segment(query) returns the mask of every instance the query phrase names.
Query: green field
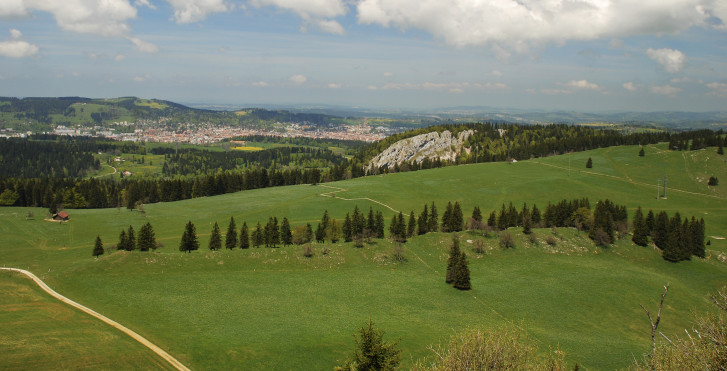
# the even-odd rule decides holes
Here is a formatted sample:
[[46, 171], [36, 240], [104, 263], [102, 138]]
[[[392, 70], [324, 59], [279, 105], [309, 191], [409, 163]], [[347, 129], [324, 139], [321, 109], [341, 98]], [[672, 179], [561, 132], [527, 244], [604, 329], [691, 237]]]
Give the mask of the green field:
[[[165, 349], [192, 369], [330, 369], [353, 352], [355, 331], [371, 317], [390, 340], [399, 339], [404, 368], [430, 353], [426, 346], [447, 340], [454, 332], [468, 327], [493, 328], [505, 322], [524, 329], [544, 353], [557, 346], [567, 353], [567, 362], [591, 369], [621, 369], [650, 350], [649, 323], [639, 303], [654, 309], [665, 284], [671, 282], [659, 330], [674, 337], [690, 326], [691, 312], [711, 310], [706, 296], [727, 282], [727, 265], [718, 258], [727, 255], [727, 197], [726, 186], [707, 187], [705, 177], [727, 174], [727, 163], [711, 149], [693, 152], [668, 152], [662, 145], [646, 147], [646, 157], [637, 157], [637, 146], [612, 148], [514, 163], [489, 163], [369, 177], [321, 185], [272, 188], [171, 203], [145, 205], [146, 214], [120, 209], [70, 210], [71, 221], [63, 224], [47, 223], [39, 217], [26, 221], [27, 208], [0, 208], [0, 264], [31, 270], [58, 292], [121, 323]], [[473, 291], [460, 293], [443, 283], [447, 252], [452, 235], [440, 233], [416, 237], [405, 245], [406, 262], [397, 263], [390, 257], [394, 246], [384, 239], [359, 250], [348, 244], [327, 245], [327, 256], [317, 244], [313, 258], [304, 258], [300, 247], [209, 252], [206, 248], [213, 222], [218, 221], [224, 234], [230, 216], [251, 226], [272, 216], [288, 217], [293, 224], [316, 223], [325, 210], [340, 220], [355, 206], [383, 211], [388, 224], [393, 212], [382, 205], [358, 198], [371, 198], [396, 210], [420, 212], [424, 203], [436, 202], [441, 216], [447, 201], [459, 201], [467, 217], [476, 204], [486, 215], [504, 202], [536, 204], [542, 211], [548, 202], [589, 196], [591, 203], [606, 197], [633, 210], [638, 206], [706, 219], [709, 257], [675, 264], [665, 262], [654, 249], [637, 247], [626, 239], [609, 248], [596, 248], [584, 234], [570, 229], [557, 230], [558, 242], [554, 247], [544, 242], [551, 229], [537, 229], [538, 243], [529, 243], [518, 228], [513, 230], [517, 243], [514, 249], [500, 250], [496, 238], [464, 233], [459, 236], [469, 257]], [[96, 234], [109, 246], [116, 243], [119, 231], [131, 224], [137, 229], [148, 220], [165, 246], [155, 253], [117, 252], [94, 260], [90, 254]], [[193, 220], [200, 235], [201, 251], [183, 255], [177, 249], [186, 221]], [[38, 349], [25, 347], [8, 357], [6, 341], [0, 344], [0, 367], [36, 358]], [[28, 289], [29, 282], [4, 272], [0, 277], [4, 294]], [[128, 346], [129, 351], [99, 349], [110, 358], [143, 359], [137, 347]], [[30, 342], [44, 328], [13, 329], [18, 341]], [[666, 173], [668, 177], [667, 199], [656, 199], [656, 181]], [[476, 255], [467, 240], [484, 239], [488, 253]], [[18, 315], [2, 308], [3, 328]], [[98, 324], [96, 338], [104, 338], [116, 333]], [[61, 347], [56, 357], [73, 358], [77, 353]], [[593, 169], [585, 169], [586, 158], [593, 158]], [[321, 197], [321, 193], [335, 192], [335, 197]], [[53, 301], [37, 292], [38, 300]], [[46, 210], [36, 209], [35, 215], [45, 215]]]

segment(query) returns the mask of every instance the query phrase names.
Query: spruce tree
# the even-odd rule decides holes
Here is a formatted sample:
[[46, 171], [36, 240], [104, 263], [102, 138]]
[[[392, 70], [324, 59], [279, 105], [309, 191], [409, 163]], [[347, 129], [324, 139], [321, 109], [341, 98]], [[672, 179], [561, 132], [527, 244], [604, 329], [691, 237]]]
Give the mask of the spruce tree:
[[122, 250], [128, 250], [128, 241], [127, 234], [126, 230], [122, 230], [120, 233], [119, 237], [119, 241], [117, 245], [117, 250], [121, 251]]
[[199, 250], [199, 243], [197, 238], [196, 229], [193, 223], [190, 220], [185, 227], [179, 249], [180, 251], [190, 253], [195, 250]]
[[724, 153], [723, 146], [720, 144], [717, 150], [717, 154], [719, 155], [723, 155]]
[[523, 212], [522, 218], [522, 222], [523, 232], [524, 234], [528, 235], [532, 233], [532, 223], [530, 214], [527, 210]]
[[417, 234], [420, 235], [427, 233], [428, 229], [428, 218], [429, 220], [428, 206], [426, 203], [422, 212], [419, 216], [418, 219], [418, 225]]
[[340, 238], [342, 234], [342, 228], [341, 224], [338, 220], [331, 218], [329, 221], [329, 225], [327, 229], [327, 239], [331, 241], [331, 243], [337, 243]]
[[[347, 213], [344, 220], [343, 225], [343, 232], [344, 240], [345, 242], [349, 242], [353, 241], [353, 231], [352, 222], [350, 217], [348, 213]], [[373, 230], [372, 228], [372, 233], [374, 233]]]
[[374, 324], [370, 319], [368, 325], [359, 329], [360, 339], [356, 338], [356, 349], [351, 360], [347, 361], [345, 365], [335, 368], [343, 370], [396, 370], [399, 364], [401, 351], [397, 347], [398, 343], [387, 343], [383, 341], [383, 332], [374, 328]]
[[643, 148], [643, 146], [640, 150], [638, 155], [641, 157], [644, 157], [645, 156], [645, 152]]
[[498, 230], [504, 230], [508, 228], [508, 218], [505, 207], [505, 204], [503, 203], [499, 214], [497, 218], [497, 222], [496, 222]]
[[452, 217], [453, 208], [451, 202], [448, 202], [448, 203], [442, 216], [441, 228], [442, 232], [449, 232], [453, 231], [451, 229], [453, 224]]
[[540, 211], [534, 203], [531, 213], [531, 219], [533, 224], [538, 226], [541, 221], [541, 215]]
[[134, 228], [130, 225], [128, 229], [127, 236], [127, 248], [125, 248], [129, 251], [134, 251], [137, 247], [136, 239], [135, 235]]
[[252, 233], [251, 238], [253, 247], [258, 248], [265, 242], [265, 238], [263, 230], [263, 228], [260, 222], [258, 220], [258, 222], [255, 229]]
[[495, 228], [497, 225], [496, 219], [496, 215], [494, 211], [492, 211], [489, 216], [487, 221], [487, 225], [492, 228]]
[[636, 244], [640, 246], [646, 246], [648, 243], [648, 233], [645, 221], [644, 222], [642, 211], [640, 205], [636, 211], [634, 215], [633, 224], [633, 232], [632, 241]]
[[245, 221], [244, 221], [242, 226], [241, 229], [239, 239], [240, 248], [243, 249], [247, 249], [250, 247], [250, 243], [248, 227]]
[[698, 257], [703, 258], [705, 257], [705, 224], [702, 218], [698, 221], [696, 221], [693, 216], [691, 224], [692, 232], [692, 254]]
[[273, 217], [272, 220], [272, 224], [270, 230], [271, 235], [270, 236], [271, 247], [277, 247], [277, 246], [280, 242], [280, 231], [278, 223], [277, 217]]
[[670, 220], [667, 235], [666, 243], [661, 256], [666, 260], [672, 262], [677, 262], [683, 260], [683, 249], [682, 226], [681, 219], [678, 211]]
[[376, 237], [382, 240], [385, 236], [385, 224], [383, 214], [381, 211], [377, 211], [376, 214], [375, 220], [376, 228], [375, 226], [376, 232]]
[[213, 251], [215, 251], [221, 249], [221, 235], [218, 224], [216, 221], [215, 223], [212, 230], [209, 243], [209, 249]]
[[470, 277], [470, 272], [468, 267], [468, 263], [466, 259], [466, 254], [462, 251], [458, 259], [454, 282], [454, 287], [460, 290], [471, 290]]
[[313, 239], [313, 232], [312, 227], [309, 222], [308, 224], [307, 222], [305, 232], [305, 237], [304, 239], [305, 243], [308, 243], [312, 241]]
[[416, 229], [417, 225], [413, 210], [411, 211], [409, 215], [409, 219], [407, 231], [407, 237], [411, 238], [412, 237], [414, 236]]
[[406, 235], [407, 237], [407, 233], [405, 220], [402, 213], [400, 212], [399, 212], [397, 220], [397, 234], [399, 237], [398, 243], [399, 242], [405, 243], [407, 240]]
[[645, 219], [644, 220], [644, 226], [646, 233], [650, 236], [655, 226], [655, 218], [654, 214], [652, 210], [649, 210]]
[[[317, 227], [315, 233], [315, 238], [318, 243], [323, 243], [325, 242], [326, 230], [326, 226], [324, 226], [323, 222], [320, 222]], [[328, 220], [327, 217], [326, 220]]]
[[365, 229], [369, 232], [366, 234], [370, 235], [374, 235], [376, 226], [375, 215], [372, 207], [370, 207], [366, 223], [366, 227]]
[[668, 236], [669, 223], [669, 219], [665, 211], [661, 211], [657, 216], [655, 220], [654, 227], [652, 231], [652, 240], [656, 246], [662, 250], [664, 250], [667, 244]]
[[436, 207], [434, 203], [435, 202], [432, 202], [429, 213], [428, 232], [437, 232], [439, 229], [438, 219], [438, 215]]
[[586, 163], [586, 168], [592, 168], [592, 159], [589, 157]]
[[238, 243], [237, 238], [237, 234], [236, 225], [233, 217], [231, 217], [230, 220], [225, 238], [225, 247], [230, 250], [235, 248]]
[[281, 224], [280, 229], [280, 238], [283, 245], [283, 246], [287, 246], [292, 244], [292, 233], [290, 225], [288, 220], [287, 217], [284, 217]]
[[454, 282], [457, 276], [457, 271], [459, 259], [460, 252], [458, 236], [454, 235], [452, 241], [450, 248], [449, 258], [448, 258], [445, 282], [449, 284]]
[[480, 222], [481, 222], [483, 217], [482, 216], [480, 209], [478, 206], [475, 206], [473, 210], [471, 218], [475, 221]]
[[455, 201], [452, 211], [451, 219], [451, 223], [450, 227], [451, 231], [456, 232], [462, 231], [464, 222], [463, 213], [459, 203]]
[[137, 241], [137, 245], [140, 251], [147, 251], [156, 249], [156, 245], [155, 234], [152, 227], [150, 223], [146, 223], [146, 224], [142, 226], [139, 232], [138, 240]]
[[97, 236], [92, 254], [95, 257], [102, 255], [104, 252], [103, 244], [101, 239], [100, 236]]

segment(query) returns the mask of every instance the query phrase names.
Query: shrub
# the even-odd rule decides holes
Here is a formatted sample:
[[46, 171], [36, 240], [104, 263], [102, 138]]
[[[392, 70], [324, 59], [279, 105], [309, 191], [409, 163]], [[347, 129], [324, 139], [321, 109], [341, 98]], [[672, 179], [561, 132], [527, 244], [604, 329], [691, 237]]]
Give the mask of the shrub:
[[310, 258], [311, 257], [314, 255], [312, 247], [309, 245], [307, 245], [303, 247], [303, 256], [306, 257]]
[[513, 237], [509, 232], [505, 231], [503, 231], [500, 235], [500, 240], [499, 242], [501, 247], [506, 248], [511, 248], [515, 246], [514, 238]]
[[596, 244], [604, 247], [610, 245], [612, 241], [610, 236], [603, 229], [599, 228], [594, 232], [594, 236], [593, 239]]
[[556, 246], [557, 242], [557, 239], [553, 236], [551, 235], [546, 238], [546, 243], [551, 246]]
[[481, 240], [475, 240], [474, 243], [474, 247], [473, 249], [475, 253], [480, 254], [485, 254], [484, 242]]
[[535, 233], [531, 233], [529, 236], [529, 239], [530, 243], [537, 244], [538, 242], [537, 237]]

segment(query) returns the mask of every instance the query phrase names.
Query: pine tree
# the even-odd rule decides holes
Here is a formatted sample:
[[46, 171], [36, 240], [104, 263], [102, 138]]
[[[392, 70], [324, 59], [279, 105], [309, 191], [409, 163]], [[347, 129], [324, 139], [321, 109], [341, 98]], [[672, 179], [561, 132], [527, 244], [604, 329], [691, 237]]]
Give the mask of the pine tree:
[[526, 209], [523, 213], [522, 218], [523, 233], [528, 235], [532, 233], [532, 223], [530, 214]]
[[480, 209], [478, 206], [475, 206], [473, 210], [471, 218], [475, 221], [480, 222], [481, 222], [483, 217], [482, 216]]
[[494, 211], [492, 211], [489, 216], [487, 221], [487, 225], [492, 228], [496, 227], [497, 225], [496, 219], [496, 215]]
[[438, 215], [436, 207], [434, 203], [433, 201], [430, 208], [428, 226], [427, 231], [430, 232], [436, 232], [439, 230], [438, 219]]
[[356, 339], [356, 348], [353, 358], [344, 365], [336, 368], [343, 370], [393, 370], [397, 368], [399, 364], [401, 351], [397, 347], [398, 343], [387, 343], [383, 341], [383, 332], [374, 328], [374, 324], [370, 319], [368, 325], [359, 329], [360, 339]]
[[703, 258], [705, 257], [705, 224], [702, 218], [698, 221], [696, 221], [693, 216], [690, 227], [692, 230], [692, 254], [698, 257]]
[[279, 229], [277, 217], [273, 217], [272, 220], [272, 224], [270, 230], [270, 239], [271, 247], [277, 247], [277, 246], [280, 242], [280, 231]]
[[133, 227], [130, 225], [127, 232], [127, 249], [128, 251], [132, 251], [136, 249], [137, 247], [135, 233]]
[[304, 241], [307, 243], [311, 242], [313, 239], [313, 232], [312, 227], [309, 222], [306, 225]]
[[376, 214], [375, 221], [376, 237], [382, 240], [385, 236], [385, 224], [383, 214], [381, 211], [377, 211]]
[[592, 168], [592, 159], [589, 157], [586, 163], [586, 168]]
[[323, 243], [325, 242], [326, 230], [326, 226], [324, 226], [323, 222], [320, 222], [317, 227], [315, 233], [315, 238], [318, 243]]
[[451, 202], [448, 202], [448, 203], [442, 216], [441, 228], [442, 232], [452, 232], [451, 228], [453, 224], [452, 217], [453, 208]]
[[641, 157], [644, 157], [645, 156], [645, 152], [643, 148], [643, 146], [640, 150], [638, 155]]
[[[350, 217], [348, 213], [347, 213], [343, 223], [343, 232], [344, 240], [345, 242], [349, 242], [353, 241], [353, 231], [352, 222]], [[373, 230], [372, 228], [372, 233], [374, 233]]]
[[258, 222], [254, 231], [253, 231], [251, 236], [252, 242], [253, 247], [258, 248], [265, 243], [265, 238], [263, 230], [263, 228], [260, 222], [258, 220]]
[[534, 203], [531, 213], [531, 219], [533, 224], [535, 225], [539, 225], [541, 221], [541, 215], [540, 211]]
[[375, 215], [372, 207], [370, 207], [368, 214], [366, 225], [366, 230], [368, 230], [368, 235], [373, 235], [375, 232], [376, 223], [375, 219]]
[[636, 211], [634, 215], [633, 224], [633, 232], [632, 241], [636, 244], [640, 246], [646, 246], [648, 243], [648, 233], [645, 221], [644, 222], [642, 211], [640, 205]]
[[503, 203], [499, 214], [497, 218], [497, 222], [496, 222], [498, 230], [504, 230], [508, 228], [508, 218], [505, 207], [505, 204]]
[[248, 227], [245, 221], [243, 224], [241, 228], [239, 241], [241, 250], [242, 249], [247, 249], [250, 247], [250, 243]]
[[215, 222], [215, 223], [212, 230], [210, 239], [209, 244], [209, 249], [213, 251], [215, 251], [221, 249], [221, 235], [219, 227], [217, 222]]
[[103, 244], [101, 239], [100, 236], [97, 236], [92, 254], [95, 258], [103, 254], [104, 252]]
[[654, 227], [652, 231], [652, 240], [656, 246], [662, 250], [664, 250], [667, 244], [669, 224], [669, 219], [665, 211], [661, 211], [657, 216], [655, 220]]
[[225, 247], [230, 250], [235, 248], [236, 247], [238, 243], [237, 238], [237, 234], [236, 225], [234, 219], [234, 217], [231, 217], [227, 232], [225, 238]]
[[459, 259], [460, 252], [458, 236], [454, 235], [452, 240], [452, 244], [450, 248], [450, 252], [447, 264], [447, 268], [446, 273], [445, 282], [449, 284], [454, 282], [457, 276], [457, 271]]
[[723, 146], [720, 144], [718, 148], [717, 153], [719, 155], [723, 155], [724, 153]]
[[156, 249], [156, 245], [155, 234], [152, 227], [150, 223], [147, 223], [140, 228], [137, 244], [140, 251], [147, 251]]
[[644, 221], [644, 227], [646, 232], [649, 237], [652, 233], [652, 232], [655, 227], [655, 218], [654, 214], [652, 210], [649, 210], [646, 217]]
[[366, 224], [365, 218], [358, 208], [359, 207], [355, 206], [352, 215], [352, 226], [353, 236], [356, 237], [363, 235]]
[[283, 246], [287, 246], [292, 244], [292, 233], [290, 225], [288, 220], [287, 217], [284, 217], [280, 227], [280, 238], [283, 245]]
[[404, 219], [403, 214], [399, 212], [397, 220], [397, 234], [400, 238], [396, 241], [404, 243], [407, 241], [406, 235], [407, 237], [406, 223]]
[[677, 262], [683, 260], [683, 248], [682, 227], [681, 218], [678, 212], [670, 219], [665, 247], [663, 248], [662, 257], [666, 260], [672, 262]]
[[470, 277], [470, 272], [468, 267], [468, 263], [466, 259], [466, 254], [462, 251], [458, 259], [454, 283], [453, 284], [454, 287], [460, 290], [471, 290]]
[[409, 219], [407, 231], [407, 237], [411, 238], [412, 237], [414, 236], [416, 229], [417, 226], [415, 217], [413, 211], [411, 211], [409, 215]]
[[122, 250], [128, 250], [128, 241], [127, 234], [126, 230], [122, 230], [120, 233], [119, 237], [119, 241], [117, 245], [117, 250], [121, 251]]
[[450, 230], [454, 232], [462, 231], [464, 222], [463, 213], [459, 203], [455, 202], [452, 210]]
[[425, 204], [422, 212], [419, 216], [417, 222], [418, 226], [417, 230], [417, 234], [420, 235], [427, 233], [428, 229], [428, 222], [429, 216], [428, 209], [428, 205]]
[[186, 226], [182, 236], [182, 239], [180, 245], [179, 250], [183, 252], [191, 253], [191, 251], [199, 249], [199, 243], [197, 239], [196, 229], [193, 223], [189, 221]]

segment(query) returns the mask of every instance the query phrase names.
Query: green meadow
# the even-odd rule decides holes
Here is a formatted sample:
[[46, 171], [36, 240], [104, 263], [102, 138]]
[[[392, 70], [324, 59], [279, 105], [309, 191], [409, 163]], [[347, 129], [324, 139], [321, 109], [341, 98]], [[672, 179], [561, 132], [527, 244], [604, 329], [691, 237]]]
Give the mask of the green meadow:
[[[127, 326], [164, 349], [192, 369], [329, 369], [345, 360], [354, 350], [354, 332], [370, 318], [386, 332], [385, 339], [400, 341], [403, 368], [432, 353], [426, 347], [446, 341], [453, 333], [468, 328], [490, 329], [504, 324], [521, 328], [544, 354], [559, 348], [565, 352], [568, 363], [595, 370], [624, 368], [650, 350], [650, 325], [639, 303], [655, 311], [665, 283], [671, 284], [659, 330], [668, 336], [678, 336], [691, 326], [691, 313], [711, 310], [707, 295], [727, 283], [727, 196], [726, 185], [707, 187], [706, 178], [727, 174], [727, 163], [713, 148], [694, 152], [669, 152], [665, 144], [645, 147], [646, 157], [638, 157], [639, 146], [618, 147], [512, 163], [487, 163], [362, 178], [333, 183], [273, 188], [177, 202], [145, 205], [145, 213], [123, 209], [69, 210], [71, 222], [59, 224], [41, 220], [48, 210], [34, 209], [35, 218], [27, 218], [28, 208], [0, 208], [0, 265], [31, 270], [56, 291]], [[654, 249], [635, 246], [627, 237], [607, 249], [594, 246], [585, 233], [570, 229], [535, 229], [536, 241], [532, 242], [518, 229], [511, 229], [516, 241], [515, 249], [501, 250], [496, 237], [466, 232], [457, 235], [469, 259], [473, 291], [460, 292], [443, 283], [451, 234], [437, 233], [412, 238], [404, 245], [404, 263], [393, 259], [394, 243], [383, 239], [359, 249], [348, 243], [314, 245], [314, 257], [303, 257], [301, 246], [211, 252], [206, 248], [213, 223], [218, 222], [223, 234], [232, 215], [240, 228], [244, 220], [252, 230], [257, 222], [265, 223], [270, 216], [287, 217], [293, 226], [308, 223], [314, 227], [326, 209], [333, 218], [341, 219], [356, 206], [367, 212], [370, 207], [382, 211], [388, 224], [395, 211], [420, 213], [424, 204], [436, 203], [440, 217], [448, 201], [459, 201], [466, 216], [478, 205], [485, 215], [510, 201], [519, 209], [524, 203], [544, 209], [548, 202], [585, 197], [594, 202], [607, 198], [634, 211], [638, 207], [706, 219], [708, 257], [675, 264], [664, 261]], [[162, 362], [113, 330], [68, 308], [78, 331], [59, 329], [53, 320], [60, 307], [23, 277], [0, 271], [0, 321], [12, 336], [0, 339], [0, 367], [32, 365], [40, 351], [58, 359], [82, 359], [75, 347], [87, 347], [80, 340], [116, 342], [120, 345], [97, 346], [94, 357], [132, 369], [140, 362], [151, 368]], [[132, 224], [136, 230], [149, 221], [164, 246], [155, 252], [115, 252], [96, 259], [90, 257], [96, 235], [101, 236], [106, 247], [116, 244], [120, 230]], [[185, 222], [195, 223], [202, 248], [189, 255], [177, 251]], [[78, 346], [41, 348], [16, 344], [33, 344], [38, 337], [70, 337]], [[657, 181], [668, 176], [667, 199], [657, 199]], [[486, 254], [473, 252], [473, 240], [484, 240]], [[544, 241], [553, 234], [557, 241], [553, 247]], [[584, 168], [588, 156], [593, 159], [593, 169]], [[43, 303], [30, 310], [29, 303]]]

